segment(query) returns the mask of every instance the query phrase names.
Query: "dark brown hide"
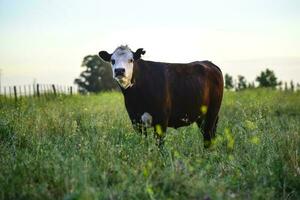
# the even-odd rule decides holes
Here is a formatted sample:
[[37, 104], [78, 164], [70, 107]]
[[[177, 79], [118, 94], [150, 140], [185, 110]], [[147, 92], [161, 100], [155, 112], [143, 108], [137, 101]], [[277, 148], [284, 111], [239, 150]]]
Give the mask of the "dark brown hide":
[[[210, 144], [211, 139], [215, 134], [218, 118], [218, 114], [221, 104], [223, 93], [223, 78], [221, 70], [211, 62], [207, 61], [200, 61], [184, 64], [176, 64], [146, 61], [139, 59], [134, 62], [133, 78], [132, 79], [133, 86], [122, 90], [125, 100], [125, 105], [133, 125], [142, 124], [141, 117], [146, 111], [152, 116], [153, 120], [152, 126], [156, 129], [158, 124], [164, 133], [167, 127], [172, 127], [176, 128], [189, 125], [195, 121], [201, 129], [207, 146]], [[157, 134], [158, 138], [161, 138], [161, 134]]]

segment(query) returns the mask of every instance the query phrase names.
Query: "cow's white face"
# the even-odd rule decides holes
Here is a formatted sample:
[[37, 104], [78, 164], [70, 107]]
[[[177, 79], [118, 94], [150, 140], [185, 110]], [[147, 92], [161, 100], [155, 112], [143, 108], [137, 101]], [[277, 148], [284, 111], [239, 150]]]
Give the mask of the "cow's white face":
[[140, 56], [145, 54], [145, 51], [141, 48], [137, 49], [136, 52], [132, 52], [130, 48], [126, 45], [127, 46], [121, 46], [116, 49], [113, 53], [114, 54], [109, 54], [109, 53], [105, 51], [101, 51], [100, 50], [99, 55], [103, 60], [111, 63], [112, 67], [113, 74], [113, 78], [116, 79], [122, 88], [126, 89], [132, 85], [131, 81], [132, 79], [133, 74], [134, 62], [142, 57]]
[[113, 78], [117, 80], [122, 87], [126, 89], [132, 85], [131, 81], [133, 72], [133, 64], [134, 58], [133, 60], [133, 55], [132, 51], [128, 48], [117, 48], [114, 52], [111, 57], [111, 62], [113, 74]]

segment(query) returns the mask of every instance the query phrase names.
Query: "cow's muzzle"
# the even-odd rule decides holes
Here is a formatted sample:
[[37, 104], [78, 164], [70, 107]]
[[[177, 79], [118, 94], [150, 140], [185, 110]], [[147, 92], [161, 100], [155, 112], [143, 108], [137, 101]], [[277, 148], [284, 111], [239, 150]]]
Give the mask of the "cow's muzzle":
[[113, 71], [115, 72], [115, 77], [124, 77], [125, 73], [125, 69], [123, 68], [117, 68]]

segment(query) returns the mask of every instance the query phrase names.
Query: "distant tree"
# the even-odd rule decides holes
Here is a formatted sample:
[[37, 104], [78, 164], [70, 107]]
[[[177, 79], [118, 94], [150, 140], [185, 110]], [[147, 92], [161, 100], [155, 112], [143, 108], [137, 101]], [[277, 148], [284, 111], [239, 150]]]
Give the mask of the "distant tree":
[[260, 75], [260, 76], [257, 77], [256, 80], [259, 84], [259, 87], [269, 87], [274, 88], [278, 85], [280, 85], [280, 82], [277, 81], [277, 77], [276, 77], [274, 72], [272, 70], [266, 69], [266, 71], [262, 71]]
[[297, 83], [297, 91], [300, 91], [300, 83]]
[[288, 85], [286, 81], [284, 84], [284, 90], [287, 91], [288, 89]]
[[254, 82], [249, 82], [247, 88], [253, 89], [254, 87], [255, 89], [255, 85]]
[[278, 85], [280, 91], [282, 91], [283, 90], [282, 85], [283, 85], [281, 80]]
[[238, 75], [238, 79], [237, 90], [242, 90], [247, 88], [247, 82], [244, 76], [240, 75]]
[[291, 79], [290, 84], [290, 90], [293, 91], [294, 91], [295, 87], [294, 88], [294, 83]]
[[233, 79], [231, 75], [230, 77], [230, 75], [226, 73], [225, 76], [225, 88], [229, 90], [233, 88], [234, 87], [233, 83]]
[[85, 57], [84, 58], [81, 66], [85, 68], [85, 69], [82, 73], [81, 71], [80, 77], [75, 79], [73, 82], [79, 86], [79, 92], [82, 93], [93, 92], [97, 93], [101, 91], [111, 90], [113, 89], [117, 89], [118, 87], [116, 83], [113, 79], [112, 76], [112, 72], [110, 64], [105, 62], [96, 55], [89, 55]]

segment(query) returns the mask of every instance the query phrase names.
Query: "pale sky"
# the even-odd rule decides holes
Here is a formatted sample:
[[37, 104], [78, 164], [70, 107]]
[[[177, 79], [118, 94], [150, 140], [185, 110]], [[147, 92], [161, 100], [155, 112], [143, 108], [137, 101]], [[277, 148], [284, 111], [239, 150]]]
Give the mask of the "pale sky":
[[142, 47], [147, 51], [143, 58], [147, 60], [173, 62], [188, 62], [198, 60], [211, 60], [221, 68], [224, 74], [228, 73], [234, 76], [240, 74], [245, 76], [247, 80], [253, 81], [258, 74], [267, 67], [273, 70], [280, 80], [300, 82], [300, 0], [294, 0], [243, 0], [209, 0], [180, 1], [172, 0], [151, 0], [147, 1], [135, 0], [112, 1], [92, 0], [88, 1], [64, 0], [28, 0], [24, 1], [8, 0], [0, 0], [0, 69], [2, 69], [2, 85], [20, 85], [32, 83], [34, 79], [41, 83], [72, 84], [82, 69], [80, 65], [84, 56], [91, 54], [96, 54], [101, 50], [113, 51], [116, 47], [122, 44], [128, 44], [133, 50]]

